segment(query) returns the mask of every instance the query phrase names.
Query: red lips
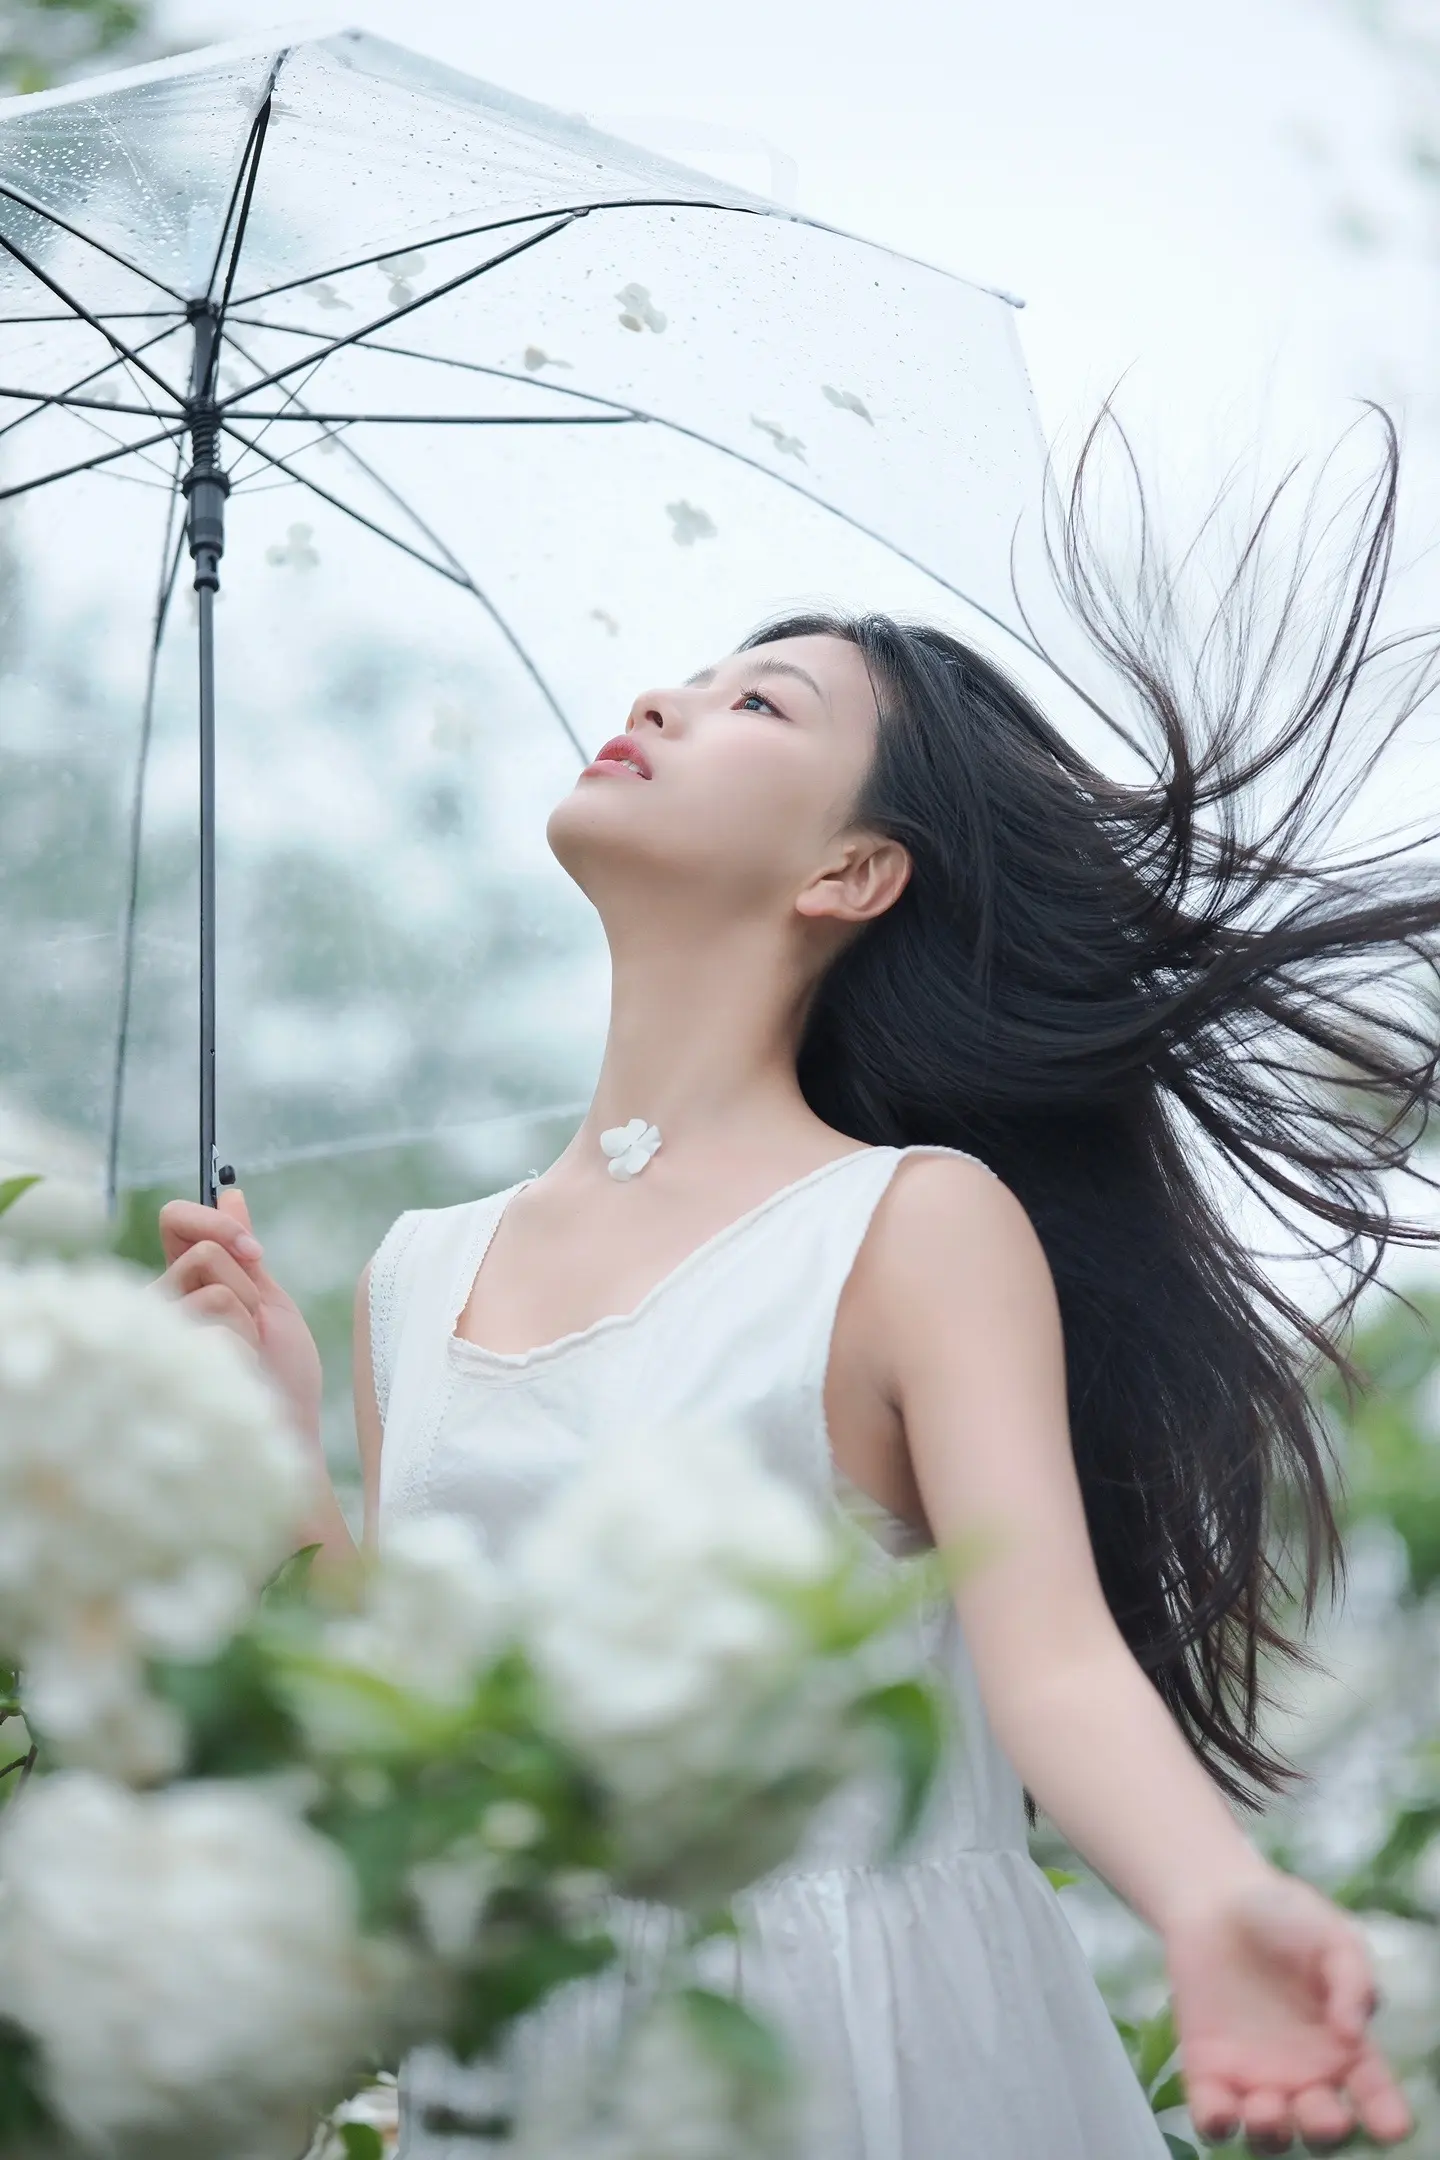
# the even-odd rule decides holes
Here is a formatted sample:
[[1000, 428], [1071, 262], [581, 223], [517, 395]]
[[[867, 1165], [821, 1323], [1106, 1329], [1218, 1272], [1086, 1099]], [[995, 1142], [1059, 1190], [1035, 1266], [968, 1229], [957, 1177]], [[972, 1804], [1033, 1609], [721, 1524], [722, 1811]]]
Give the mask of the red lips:
[[597, 765], [603, 762], [632, 763], [647, 780], [653, 777], [650, 761], [634, 736], [628, 733], [623, 733], [607, 741], [596, 754], [592, 762]]

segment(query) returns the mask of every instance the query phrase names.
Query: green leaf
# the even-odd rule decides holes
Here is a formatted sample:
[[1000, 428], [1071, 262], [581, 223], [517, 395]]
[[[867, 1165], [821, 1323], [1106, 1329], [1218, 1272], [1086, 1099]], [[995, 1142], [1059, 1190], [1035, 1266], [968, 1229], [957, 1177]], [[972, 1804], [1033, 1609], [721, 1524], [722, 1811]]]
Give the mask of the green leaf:
[[30, 1188], [42, 1181], [39, 1174], [24, 1174], [0, 1180], [0, 1214], [4, 1214]]
[[288, 1766], [303, 1755], [298, 1726], [276, 1687], [267, 1659], [252, 1636], [240, 1635], [214, 1658], [206, 1662], [155, 1661], [147, 1668], [154, 1692], [182, 1715], [188, 1732], [187, 1773], [194, 1777], [243, 1776]]
[[733, 1998], [701, 1987], [690, 1987], [680, 1991], [676, 1999], [704, 2049], [749, 2088], [779, 2094], [788, 2090], [792, 2080], [791, 2062], [776, 2031]]
[[601, 1932], [583, 1939], [540, 1934], [523, 1935], [513, 1951], [465, 1974], [458, 1989], [450, 2028], [443, 2036], [454, 2054], [463, 2061], [488, 2052], [502, 2029], [568, 1981], [588, 1977], [612, 1964], [618, 1953], [613, 1938]]
[[1046, 1866], [1043, 1871], [1053, 1888], [1058, 1891], [1081, 1880], [1079, 1872], [1058, 1867]]
[[347, 2121], [337, 2126], [340, 2139], [344, 2147], [347, 2160], [384, 2160], [384, 2142], [378, 2130], [371, 2124], [355, 2121]]
[[872, 1725], [887, 1743], [901, 1792], [891, 1844], [892, 1854], [900, 1849], [916, 1827], [941, 1759], [945, 1736], [940, 1703], [931, 1689], [916, 1681], [902, 1681], [873, 1691], [858, 1701], [855, 1714], [861, 1722]]
[[302, 1605], [307, 1601], [314, 1562], [322, 1548], [318, 1542], [299, 1549], [282, 1564], [263, 1587], [260, 1602], [265, 1610], [281, 1609]]
[[1196, 2147], [1187, 2141], [1167, 2132], [1164, 2136], [1166, 2145], [1173, 2160], [1200, 2160], [1200, 2155]]
[[1178, 2106], [1183, 2106], [1186, 2101], [1186, 2087], [1183, 2073], [1177, 2070], [1168, 2077], [1150, 2096], [1151, 2109], [1157, 2114]]
[[1168, 2001], [1154, 2016], [1141, 2024], [1137, 2074], [1147, 2092], [1166, 2067], [1175, 2053], [1177, 2042], [1171, 2005]]
[[0, 2016], [0, 2151], [30, 2145], [33, 2150], [55, 2134], [55, 2125], [44, 2100], [40, 2056], [37, 2043], [21, 2027]]
[[158, 1275], [165, 1270], [166, 1260], [158, 1224], [159, 1209], [173, 1194], [172, 1187], [158, 1186], [126, 1189], [117, 1196], [117, 1212], [110, 1243], [113, 1254]]

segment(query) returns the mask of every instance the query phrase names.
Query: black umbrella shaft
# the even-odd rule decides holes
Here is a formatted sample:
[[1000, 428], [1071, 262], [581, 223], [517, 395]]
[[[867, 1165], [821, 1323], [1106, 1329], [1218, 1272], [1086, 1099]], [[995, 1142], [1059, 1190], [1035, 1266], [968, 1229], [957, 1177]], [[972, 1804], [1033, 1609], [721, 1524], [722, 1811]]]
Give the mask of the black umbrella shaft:
[[214, 608], [224, 544], [224, 511], [230, 483], [218, 463], [219, 424], [214, 382], [219, 321], [213, 307], [197, 305], [191, 310], [195, 331], [195, 353], [189, 409], [193, 464], [183, 483], [188, 504], [187, 539], [195, 567], [198, 621], [200, 895], [199, 900], [199, 1178], [201, 1202], [214, 1206], [218, 1183], [233, 1181], [222, 1173], [216, 1140], [215, 659]]

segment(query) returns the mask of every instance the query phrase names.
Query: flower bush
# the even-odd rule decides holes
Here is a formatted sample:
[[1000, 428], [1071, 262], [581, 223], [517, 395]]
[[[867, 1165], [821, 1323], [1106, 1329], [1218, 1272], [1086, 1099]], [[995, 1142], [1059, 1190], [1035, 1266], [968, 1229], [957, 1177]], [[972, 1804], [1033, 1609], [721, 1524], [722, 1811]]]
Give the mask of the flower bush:
[[816, 1807], [853, 1772], [894, 1767], [897, 1841], [917, 1815], [943, 1739], [938, 1704], [919, 1682], [887, 1669], [894, 1624], [934, 1579], [876, 1573], [856, 1531], [813, 1510], [733, 1432], [686, 1434], [680, 1448], [638, 1435], [597, 1455], [496, 1569], [467, 1523], [439, 1516], [394, 1524], [380, 1559], [312, 1585], [309, 1554], [293, 1554], [307, 1491], [303, 1453], [247, 1352], [114, 1264], [0, 1270], [0, 1654], [35, 1748], [10, 1766], [23, 1789], [0, 1814], [0, 2147], [18, 2153], [290, 2160], [328, 2110], [347, 2160], [378, 2152], [378, 2132], [342, 2103], [419, 2044], [491, 2064], [503, 2132], [509, 2028], [556, 1989], [616, 1960], [605, 1917], [614, 1895], [657, 1897], [689, 1918], [598, 2089], [574, 2155], [510, 2142], [535, 2160], [683, 2160], [784, 2150], [789, 2082], [779, 2041], [742, 2006], [697, 1984], [694, 1957], [736, 1893], [795, 1850]]

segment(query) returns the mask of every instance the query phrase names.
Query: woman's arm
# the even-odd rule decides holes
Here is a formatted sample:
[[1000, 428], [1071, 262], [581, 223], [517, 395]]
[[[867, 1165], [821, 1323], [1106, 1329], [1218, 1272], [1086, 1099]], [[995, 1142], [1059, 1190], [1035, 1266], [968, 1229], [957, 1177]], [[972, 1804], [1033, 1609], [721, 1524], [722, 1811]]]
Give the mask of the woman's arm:
[[1017, 1199], [979, 1167], [954, 1158], [916, 1157], [903, 1166], [857, 1268], [878, 1375], [902, 1420], [915, 1477], [937, 1544], [979, 1531], [992, 1550], [953, 1593], [991, 1722], [1016, 1771], [1073, 1844], [1163, 1937], [1191, 2115], [1202, 2136], [1225, 2139], [1242, 2123], [1254, 2149], [1287, 2150], [1292, 2139], [1336, 2140], [1358, 2123], [1385, 2144], [1409, 2136], [1414, 2121], [1391, 2071], [1365, 2030], [1375, 2000], [1368, 1948], [1356, 1923], [1308, 1885], [1271, 1866], [1246, 1837], [1112, 1621], [1094, 1562], [1069, 1435], [1062, 1334], [1053, 1284], [1038, 1238]]
[[866, 1255], [866, 1289], [913, 1468], [932, 1534], [940, 1547], [977, 1530], [990, 1543], [985, 1559], [956, 1589], [955, 1599], [991, 1723], [1017, 1773], [1067, 1838], [1140, 1915], [1163, 1932], [1177, 1908], [1267, 1869], [1129, 1650], [1106, 1604], [1092, 1552], [1069, 1433], [1061, 1324], [1049, 1267], [1027, 1215], [1008, 1189], [974, 1163], [923, 1156], [901, 1166]]

